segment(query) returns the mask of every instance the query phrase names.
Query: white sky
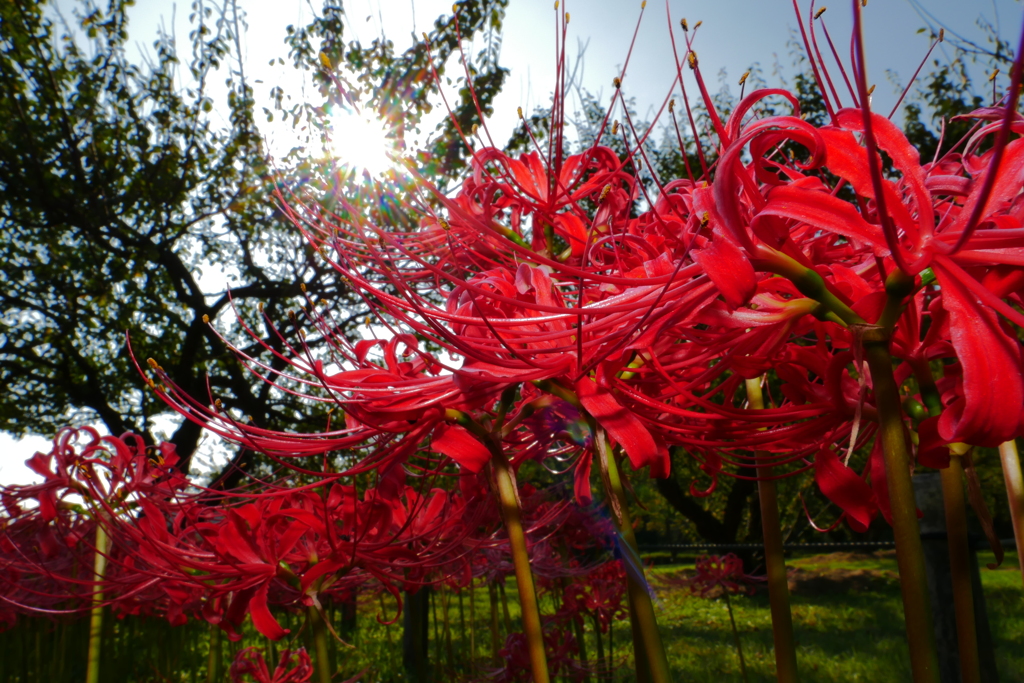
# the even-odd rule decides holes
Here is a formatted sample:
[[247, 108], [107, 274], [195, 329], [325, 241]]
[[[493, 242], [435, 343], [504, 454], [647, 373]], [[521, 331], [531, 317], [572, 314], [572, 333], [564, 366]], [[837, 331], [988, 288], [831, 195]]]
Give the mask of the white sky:
[[[917, 33], [918, 28], [943, 24], [969, 39], [985, 42], [975, 23], [981, 15], [1016, 46], [1024, 6], [1020, 0], [872, 0], [864, 11], [870, 82], [877, 84], [873, 103], [876, 110], [888, 112], [897, 98], [886, 72], [892, 69], [901, 84], [906, 83], [928, 48], [928, 37]], [[719, 90], [718, 71], [725, 68], [734, 94], [739, 76], [755, 62], [759, 62], [770, 85], [775, 85], [771, 70], [776, 60], [789, 70], [792, 60], [788, 43], [796, 23], [790, 0], [669, 0], [672, 23], [680, 42], [679, 18], [686, 17], [691, 27], [703, 20], [694, 46], [710, 91]], [[553, 87], [555, 16], [552, 0], [511, 0], [504, 24], [501, 63], [511, 71], [489, 126], [499, 144], [506, 140], [516, 124], [519, 105], [527, 113], [547, 103]], [[276, 84], [294, 97], [315, 96], [291, 67], [283, 41], [287, 24], [304, 25], [313, 17], [309, 2], [303, 0], [238, 0], [249, 28], [243, 37], [246, 74], [261, 105]], [[568, 54], [574, 58], [578, 42], [588, 42], [582, 85], [592, 92], [609, 98], [612, 78], [618, 75], [640, 13], [640, 2], [617, 0], [562, 1], [560, 11], [570, 11]], [[665, 98], [675, 74], [663, 0], [649, 1], [623, 87], [626, 95], [635, 97], [642, 119]], [[442, 13], [450, 12], [451, 0], [345, 0], [349, 21], [345, 40], [369, 41], [382, 34], [394, 41], [396, 52], [401, 52]], [[183, 63], [187, 48], [189, 0], [139, 0], [133, 9], [129, 32], [141, 52], [149, 49], [160, 25], [175, 31]], [[37, 450], [48, 450], [49, 439], [31, 437], [19, 442], [0, 432], [0, 483], [26, 483], [34, 476], [22, 463]], [[843, 58], [848, 58], [850, 27], [850, 1], [834, 0], [824, 18]], [[278, 120], [261, 126], [272, 153], [279, 154], [293, 145], [294, 133]], [[935, 56], [948, 59], [952, 51], [941, 45]], [[269, 60], [284, 57], [287, 65], [268, 66]], [[73, 4], [68, 0], [58, 1], [66, 13]]]

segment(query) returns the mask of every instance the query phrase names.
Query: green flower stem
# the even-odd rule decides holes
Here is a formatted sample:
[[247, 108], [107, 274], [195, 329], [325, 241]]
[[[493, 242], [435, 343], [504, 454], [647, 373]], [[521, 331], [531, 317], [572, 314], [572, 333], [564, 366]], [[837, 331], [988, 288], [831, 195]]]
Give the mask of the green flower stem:
[[468, 638], [469, 636], [469, 656], [471, 661], [476, 657], [476, 633], [475, 602], [474, 583], [471, 577], [469, 584], [469, 625], [470, 623]]
[[[758, 489], [762, 523], [767, 579], [771, 612], [777, 679], [780, 683], [795, 683], [799, 680], [795, 647], [795, 641], [788, 586], [788, 579], [784, 556], [776, 483], [771, 477], [773, 468], [768, 466], [759, 468]], [[760, 378], [746, 380], [746, 390], [750, 408], [757, 410], [765, 409]], [[756, 452], [758, 458], [766, 453]]]
[[[618, 466], [615, 457], [602, 430], [597, 429], [595, 442], [600, 450], [598, 460], [601, 468], [617, 529], [625, 545], [623, 553], [631, 553], [635, 572], [627, 571], [627, 586], [631, 610], [630, 614], [634, 627], [634, 632], [641, 636], [633, 641], [640, 641], [649, 666], [650, 678], [653, 683], [668, 683], [672, 680], [664, 648], [658, 628], [651, 598], [646, 583], [624, 491]], [[641, 650], [634, 654], [638, 661], [641, 657]], [[640, 578], [634, 575], [639, 572]]]
[[[534, 585], [534, 574], [529, 567], [529, 554], [526, 550], [526, 536], [522, 529], [522, 516], [519, 507], [519, 495], [516, 489], [515, 478], [498, 436], [503, 428], [500, 424], [496, 424], [498, 434], [491, 433], [468, 415], [460, 411], [450, 409], [444, 412], [445, 419], [463, 426], [490, 450], [490, 467], [494, 476], [494, 483], [512, 554], [512, 564], [515, 569], [516, 588], [519, 592], [519, 604], [522, 611], [522, 628], [529, 654], [530, 671], [534, 674], [534, 683], [549, 683], [548, 658], [544, 650], [544, 630], [541, 624], [541, 609], [537, 601], [537, 591]], [[512, 392], [507, 392], [502, 398], [503, 402], [511, 400]]]
[[910, 456], [907, 451], [899, 392], [893, 373], [892, 361], [888, 346], [888, 336], [883, 329], [875, 326], [865, 326], [860, 333], [874, 389], [884, 456], [903, 600], [905, 621], [914, 683], [939, 683], [938, 663], [923, 552], [910, 473]]
[[999, 445], [999, 450], [1013, 526], [1018, 554], [1018, 561], [1020, 565], [1023, 579], [1024, 579], [1024, 480], [1016, 442], [1012, 440]]
[[642, 631], [634, 599], [634, 593], [627, 590], [627, 598], [629, 618], [631, 629], [631, 637], [634, 655], [634, 676], [636, 683], [652, 683], [651, 672]]
[[835, 315], [840, 323], [848, 326], [855, 325], [862, 325], [866, 322], [844, 303], [831, 291], [823, 278], [815, 271], [801, 264], [794, 259], [764, 244], [758, 244], [757, 249], [757, 257], [754, 261], [756, 267], [785, 277], [790, 280], [803, 295], [819, 302], [824, 308], [822, 315], [828, 316]]
[[915, 285], [915, 279], [896, 268], [887, 278], [885, 282], [885, 290], [887, 294], [886, 304], [876, 325], [884, 328], [891, 333], [904, 309], [904, 301], [906, 297], [913, 293]]
[[[501, 446], [498, 435], [492, 433], [465, 413], [454, 409], [447, 409], [445, 418], [464, 427], [485, 445], [491, 453], [490, 465], [507, 535], [508, 534], [520, 601], [524, 633], [526, 637], [534, 683], [549, 683], [550, 679], [547, 663], [539, 608], [521, 518], [520, 505], [513, 472]], [[511, 400], [511, 393], [507, 393], [501, 400]], [[496, 425], [499, 434], [503, 427]]]
[[534, 683], [549, 683], [550, 680], [545, 652], [540, 614], [521, 518], [519, 502], [510, 465], [501, 448], [492, 448], [492, 457], [491, 462], [505, 526], [509, 539], [520, 600], [524, 633], [527, 641]]
[[221, 680], [220, 671], [221, 659], [220, 630], [219, 626], [211, 624], [208, 645], [208, 655], [206, 683], [217, 683]]
[[724, 596], [728, 611], [734, 640], [734, 644], [738, 655], [742, 676], [744, 683], [749, 683], [749, 680], [746, 668], [740, 640], [734, 617], [729, 591], [725, 589]]
[[330, 664], [328, 635], [326, 626], [320, 613], [314, 604], [307, 607], [307, 618], [310, 625], [315, 653], [315, 666], [319, 683], [331, 683], [332, 677]]
[[974, 602], [970, 568], [970, 556], [965, 498], [963, 488], [963, 471], [961, 457], [951, 454], [949, 467], [940, 470], [946, 522], [948, 548], [953, 586], [954, 605], [962, 683], [981, 683], [980, 664], [974, 610]]
[[[978, 647], [970, 564], [970, 555], [966, 506], [963, 488], [963, 468], [960, 456], [951, 451], [949, 467], [940, 470], [950, 563], [959, 658], [962, 683], [980, 683], [980, 657]], [[931, 417], [937, 417], [943, 410], [940, 396], [927, 364], [922, 362], [915, 365], [915, 376], [919, 383], [921, 395]]]
[[[885, 327], [868, 324], [833, 293], [819, 274], [788, 256], [765, 245], [758, 245], [755, 266], [789, 278], [801, 293], [816, 300], [845, 323], [863, 345], [874, 388], [886, 469], [904, 608], [905, 621], [914, 683], [939, 683], [938, 663], [923, 552], [910, 473], [910, 456], [907, 451], [898, 386], [895, 382], [889, 346], [889, 331]], [[890, 299], [895, 300], [905, 288], [906, 283], [901, 275], [887, 279], [886, 288]], [[886, 322], [894, 321], [899, 309], [896, 303], [891, 303], [886, 308]]]
[[491, 650], [492, 660], [496, 666], [500, 663], [500, 642], [498, 612], [498, 603], [497, 588], [495, 583], [489, 582], [487, 585], [490, 604], [490, 620], [489, 624], [491, 635]]
[[447, 589], [443, 583], [440, 587], [440, 593], [442, 612], [442, 620], [445, 645], [446, 659], [449, 670], [454, 671], [455, 665], [455, 661], [451, 630], [450, 609], [450, 605], [451, 599], [449, 589]]
[[99, 665], [100, 661], [104, 595], [101, 587], [104, 579], [107, 562], [107, 554], [109, 550], [109, 538], [102, 524], [97, 522], [95, 541], [95, 551], [93, 572], [95, 585], [92, 601], [93, 605], [91, 609], [86, 676], [86, 683], [99, 683]]
[[604, 641], [602, 635], [600, 622], [596, 613], [590, 614], [594, 630], [596, 645], [597, 666], [599, 671], [604, 667], [610, 668], [610, 661], [605, 661]]

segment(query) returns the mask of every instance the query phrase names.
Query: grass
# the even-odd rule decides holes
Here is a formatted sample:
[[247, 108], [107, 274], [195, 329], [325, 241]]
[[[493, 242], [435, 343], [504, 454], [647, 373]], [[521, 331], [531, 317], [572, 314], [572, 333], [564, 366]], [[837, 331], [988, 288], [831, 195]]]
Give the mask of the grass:
[[[887, 683], [910, 680], [898, 576], [893, 553], [860, 554], [837, 553], [831, 555], [795, 558], [788, 562], [796, 575], [792, 604], [801, 679], [808, 683], [848, 681]], [[733, 649], [726, 605], [721, 599], [707, 600], [675, 594], [663, 597], [660, 617], [673, 669], [687, 681], [720, 683], [740, 679], [738, 659]], [[991, 553], [978, 553], [999, 678], [1002, 683], [1024, 683], [1024, 593], [1016, 554], [1009, 554], [1000, 569], [986, 570], [983, 565], [994, 560]], [[732, 598], [751, 683], [774, 681], [774, 663], [767, 592], [761, 591], [754, 595]]]
[[[891, 552], [868, 555], [842, 553], [812, 557], [794, 557], [789, 562], [794, 578], [793, 608], [801, 679], [806, 683], [841, 681], [889, 683], [910, 679], [896, 566]], [[205, 681], [209, 627], [197, 622], [175, 629], [155, 621], [106, 619], [109, 631], [104, 640], [103, 680], [134, 681]], [[685, 589], [659, 590], [656, 608], [676, 681], [719, 683], [741, 680], [724, 599], [692, 597]], [[78, 681], [77, 651], [84, 661], [84, 633], [78, 633], [79, 624], [54, 626], [48, 621], [26, 620], [0, 636], [0, 680], [16, 683]], [[978, 553], [1000, 683], [1024, 683], [1024, 593], [1016, 554], [1009, 554], [1001, 569], [989, 570], [983, 566], [993, 560], [991, 553]], [[491, 661], [490, 607], [487, 591], [479, 587], [474, 592], [475, 625], [471, 624], [468, 592], [463, 595], [461, 617], [457, 596], [449, 594], [449, 622], [453, 670], [447, 671], [448, 650], [441, 617], [442, 601], [434, 594], [439, 624], [430, 623], [430, 659], [445, 671], [437, 680], [483, 679]], [[361, 598], [357, 626], [350, 648], [336, 647], [338, 682], [368, 667], [364, 681], [381, 683], [407, 680], [401, 670], [401, 625], [385, 626], [376, 621], [382, 605], [378, 598]], [[732, 597], [751, 683], [774, 681], [774, 662], [767, 592]], [[611, 637], [617, 669], [612, 680], [623, 683], [633, 680], [627, 622], [617, 622]], [[258, 644], [270, 652], [272, 645], [248, 627], [243, 643], [223, 643], [223, 671], [239, 648]], [[281, 615], [282, 622], [293, 630], [296, 647], [305, 641], [300, 618], [295, 615]], [[510, 578], [505, 590], [513, 628], [519, 620], [514, 584]], [[692, 562], [654, 568], [653, 579], [691, 569]], [[588, 650], [592, 659], [596, 648], [592, 628], [587, 631]], [[551, 596], [544, 596], [541, 611], [549, 614], [554, 608]], [[394, 601], [389, 597], [384, 601], [386, 617], [394, 615]], [[63, 662], [56, 652], [66, 647], [71, 661]], [[500, 629], [504, 640], [504, 615], [499, 607]]]

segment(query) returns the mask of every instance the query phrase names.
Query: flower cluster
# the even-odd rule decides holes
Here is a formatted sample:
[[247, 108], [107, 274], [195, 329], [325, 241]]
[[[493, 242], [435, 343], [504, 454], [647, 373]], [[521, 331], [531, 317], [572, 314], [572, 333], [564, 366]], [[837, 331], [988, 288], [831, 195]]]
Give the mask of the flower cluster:
[[[246, 610], [268, 637], [283, 635], [267, 603], [315, 605], [322, 595], [366, 575], [390, 590], [426, 582], [434, 569], [456, 576], [451, 560], [488, 547], [473, 530], [496, 513], [480, 503], [493, 494], [510, 543], [510, 567], [486, 561], [484, 572], [516, 572], [525, 633], [506, 648], [506, 658], [545, 682], [544, 639], [550, 635], [558, 652], [574, 650], [570, 631], [541, 623], [531, 570], [546, 580], [562, 571], [555, 547], [526, 538], [564, 518], [567, 505], [527, 506], [517, 476], [528, 461], [571, 475], [575, 501], [588, 505], [598, 478], [613, 521], [636, 636], [658, 683], [668, 674], [623, 492], [621, 461], [654, 477], [669, 476], [673, 453], [695, 458], [712, 483], [692, 495], [710, 495], [722, 473], [768, 479], [809, 471], [854, 530], [865, 530], [878, 515], [895, 524], [899, 539], [917, 538], [908, 471], [915, 464], [945, 469], [962, 444], [994, 447], [1024, 434], [1024, 377], [1019, 332], [1024, 291], [1024, 118], [1016, 111], [1023, 64], [1019, 56], [1003, 98], [965, 116], [976, 124], [967, 138], [934, 159], [922, 159], [896, 125], [870, 109], [859, 29], [860, 3], [853, 2], [856, 28], [848, 94], [840, 96], [817, 51], [815, 19], [801, 27], [828, 115], [824, 126], [802, 119], [795, 96], [782, 90], [757, 90], [723, 116], [706, 92], [689, 26], [683, 21], [685, 54], [674, 54], [678, 85], [689, 67], [714, 133], [697, 144], [701, 175], [643, 181], [636, 169], [650, 164], [638, 131], [605, 117], [594, 143], [572, 155], [562, 145], [564, 78], [556, 95], [550, 147], [515, 156], [467, 137], [473, 152], [471, 172], [454, 193], [440, 190], [408, 163], [406, 221], [381, 222], [337, 196], [332, 209], [302, 196], [280, 196], [283, 209], [313, 247], [375, 314], [366, 340], [341, 338], [329, 304], [308, 300], [302, 310], [305, 330], [272, 343], [252, 334], [285, 369], [244, 356], [254, 373], [283, 389], [343, 410], [344, 423], [317, 434], [276, 432], [236, 417], [212, 396], [206, 402], [184, 393], [152, 359], [148, 378], [155, 393], [184, 416], [316, 483], [235, 493], [238, 502], [213, 508], [182, 494], [180, 479], [142, 467], [118, 496], [72, 477], [69, 465], [91, 474], [97, 464], [87, 456], [45, 471], [48, 482], [31, 491], [47, 524], [60, 512], [55, 490], [87, 488], [95, 523], [115, 525], [117, 507], [139, 496], [137, 517], [119, 533], [132, 546], [142, 591], [205, 590], [207, 618], [231, 627]], [[623, 607], [596, 585], [563, 593], [574, 614], [590, 614], [602, 629]], [[707, 581], [728, 587], [741, 570], [729, 556], [698, 569]], [[460, 486], [421, 491], [407, 485], [406, 474], [456, 478]], [[366, 474], [378, 482], [361, 492], [340, 482]], [[127, 466], [115, 456], [105, 465], [113, 482]], [[344, 451], [339, 468], [310, 466]], [[473, 561], [453, 561], [471, 576]]]

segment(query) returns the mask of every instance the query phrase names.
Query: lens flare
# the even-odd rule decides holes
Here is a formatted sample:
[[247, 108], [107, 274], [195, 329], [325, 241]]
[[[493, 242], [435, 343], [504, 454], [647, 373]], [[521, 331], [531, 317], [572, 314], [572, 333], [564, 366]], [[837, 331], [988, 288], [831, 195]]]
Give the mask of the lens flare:
[[368, 111], [358, 112], [339, 110], [332, 113], [329, 152], [339, 163], [358, 172], [366, 171], [374, 177], [394, 166], [387, 153], [395, 151], [394, 140], [388, 138], [385, 129], [385, 124]]

